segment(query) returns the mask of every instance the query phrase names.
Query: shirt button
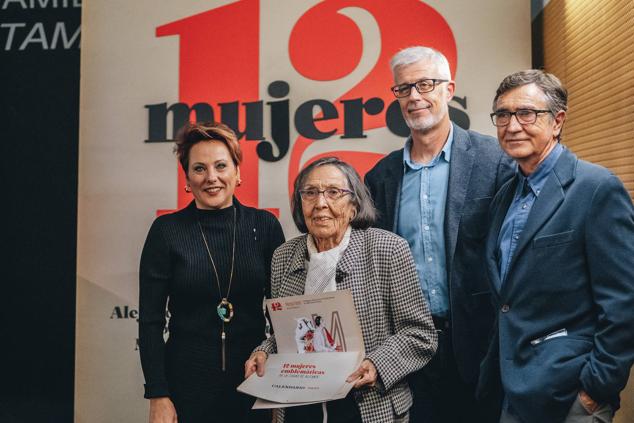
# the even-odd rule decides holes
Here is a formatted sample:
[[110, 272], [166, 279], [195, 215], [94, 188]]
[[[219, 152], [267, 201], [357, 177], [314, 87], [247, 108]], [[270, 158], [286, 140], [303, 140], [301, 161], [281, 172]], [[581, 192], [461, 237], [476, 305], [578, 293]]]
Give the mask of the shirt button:
[[424, 194], [423, 197], [423, 199], [428, 199], [428, 195], [426, 194]]
[[527, 208], [527, 204], [525, 203], [523, 204], [522, 205], [522, 209], [526, 209]]
[[502, 313], [506, 313], [508, 312], [510, 308], [508, 304], [504, 304], [501, 308]]
[[432, 294], [436, 294], [436, 290], [434, 289], [432, 289], [431, 292]]
[[429, 225], [425, 225], [424, 228], [424, 230], [428, 231], [430, 228], [430, 226]]
[[431, 256], [427, 258], [428, 263], [429, 262], [432, 262], [433, 260], [433, 259]]
[[520, 239], [519, 238], [519, 235], [515, 235], [512, 237], [516, 240]]

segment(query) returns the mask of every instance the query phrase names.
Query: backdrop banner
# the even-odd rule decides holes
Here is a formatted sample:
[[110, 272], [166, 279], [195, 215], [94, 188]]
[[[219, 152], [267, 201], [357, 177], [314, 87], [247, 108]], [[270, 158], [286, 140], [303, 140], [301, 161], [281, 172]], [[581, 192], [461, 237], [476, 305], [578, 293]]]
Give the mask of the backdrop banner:
[[294, 178], [305, 164], [325, 155], [335, 155], [351, 163], [363, 175], [385, 154], [401, 147], [408, 132], [389, 87], [393, 84], [388, 61], [399, 49], [413, 45], [427, 45], [442, 51], [448, 58], [457, 87], [449, 109], [453, 120], [463, 127], [494, 135], [488, 115], [497, 84], [510, 72], [530, 67], [530, 1], [479, 0], [460, 2], [403, 0], [383, 1], [341, 0], [278, 0], [206, 1], [94, 0], [83, 5], [81, 78], [76, 363], [76, 421], [93, 423], [119, 421], [132, 422], [147, 420], [148, 402], [143, 399], [143, 381], [137, 346], [138, 292], [138, 262], [147, 231], [156, 215], [183, 208], [192, 198], [183, 189], [186, 182], [172, 151], [175, 132], [189, 120], [221, 120], [237, 131], [244, 153], [241, 175], [243, 183], [235, 192], [243, 203], [272, 211], [279, 217], [288, 239], [298, 234], [290, 216], [289, 195]]

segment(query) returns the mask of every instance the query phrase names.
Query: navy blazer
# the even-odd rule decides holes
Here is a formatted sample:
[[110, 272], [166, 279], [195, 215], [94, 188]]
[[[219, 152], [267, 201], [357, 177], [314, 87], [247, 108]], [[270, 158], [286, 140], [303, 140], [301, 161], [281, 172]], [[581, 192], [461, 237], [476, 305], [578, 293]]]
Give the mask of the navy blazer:
[[[476, 384], [480, 362], [486, 352], [494, 316], [484, 261], [484, 243], [487, 226], [487, 211], [495, 193], [514, 174], [515, 166], [508, 156], [500, 149], [499, 144], [494, 138], [463, 129], [454, 124], [454, 138], [451, 153], [449, 179], [444, 222], [444, 232], [449, 289], [453, 347], [458, 370], [465, 382]], [[375, 226], [395, 232], [403, 172], [403, 148], [391, 153], [378, 162], [366, 175], [365, 182], [370, 191], [379, 214], [378, 220]]]
[[510, 264], [508, 275], [499, 292], [498, 246], [497, 241], [501, 226], [513, 197], [518, 178], [514, 177], [497, 194], [492, 204], [492, 220], [487, 242], [487, 266], [497, 311], [497, 334], [483, 363], [479, 395], [483, 396], [502, 387], [512, 411], [524, 422], [560, 422], [564, 420], [579, 390], [584, 389], [597, 403], [607, 402], [618, 408], [620, 391], [625, 387], [634, 358], [634, 210], [630, 197], [620, 180], [605, 168], [580, 160], [568, 150], [564, 150], [532, 208]]

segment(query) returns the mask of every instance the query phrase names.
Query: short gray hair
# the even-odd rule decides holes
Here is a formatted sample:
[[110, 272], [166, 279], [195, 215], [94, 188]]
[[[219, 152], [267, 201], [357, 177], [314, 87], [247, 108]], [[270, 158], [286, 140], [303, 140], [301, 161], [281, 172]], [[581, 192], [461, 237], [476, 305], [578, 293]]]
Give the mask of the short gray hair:
[[307, 233], [308, 229], [305, 222], [302, 207], [301, 197], [299, 192], [302, 188], [309, 174], [316, 168], [321, 166], [330, 165], [335, 167], [343, 173], [347, 180], [349, 188], [352, 192], [351, 197], [351, 201], [355, 208], [356, 214], [349, 224], [356, 229], [366, 229], [374, 224], [376, 220], [377, 213], [368, 189], [362, 181], [359, 175], [352, 166], [336, 157], [324, 157], [313, 162], [300, 171], [294, 182], [293, 194], [291, 200], [292, 217], [297, 228], [303, 233]]
[[533, 69], [516, 72], [509, 75], [503, 79], [498, 88], [493, 103], [493, 111], [495, 111], [499, 97], [505, 93], [518, 87], [530, 84], [534, 84], [546, 95], [548, 108], [554, 116], [560, 111], [567, 111], [567, 102], [568, 94], [567, 90], [558, 78], [554, 75], [541, 70]]
[[393, 75], [398, 67], [412, 64], [421, 61], [428, 61], [434, 63], [443, 78], [451, 79], [451, 73], [448, 61], [444, 55], [439, 51], [429, 47], [419, 46], [412, 46], [401, 50], [394, 55], [390, 61], [390, 65]]

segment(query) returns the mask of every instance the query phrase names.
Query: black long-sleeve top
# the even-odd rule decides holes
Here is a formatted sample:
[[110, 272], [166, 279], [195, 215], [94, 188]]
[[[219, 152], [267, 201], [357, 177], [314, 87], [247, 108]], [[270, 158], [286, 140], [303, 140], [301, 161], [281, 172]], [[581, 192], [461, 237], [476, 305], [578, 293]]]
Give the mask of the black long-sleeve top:
[[[270, 296], [270, 265], [273, 251], [285, 241], [280, 224], [271, 213], [242, 205], [234, 198], [234, 207], [217, 210], [198, 210], [193, 202], [186, 208], [175, 213], [158, 217], [150, 228], [142, 253], [140, 266], [139, 331], [139, 343], [142, 366], [145, 378], [145, 398], [170, 396], [166, 368], [165, 344], [163, 334], [166, 321], [166, 304], [169, 311], [169, 342], [194, 338], [220, 346], [222, 323], [215, 308], [227, 293], [230, 271], [233, 240], [233, 210], [236, 209], [236, 242], [234, 272], [229, 299], [234, 308], [234, 317], [225, 327], [230, 361], [249, 352], [264, 339], [265, 321], [262, 310], [263, 296]], [[198, 222], [202, 225], [220, 280], [220, 289], [203, 241]], [[222, 367], [219, 355], [202, 364]]]

